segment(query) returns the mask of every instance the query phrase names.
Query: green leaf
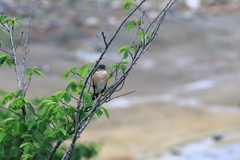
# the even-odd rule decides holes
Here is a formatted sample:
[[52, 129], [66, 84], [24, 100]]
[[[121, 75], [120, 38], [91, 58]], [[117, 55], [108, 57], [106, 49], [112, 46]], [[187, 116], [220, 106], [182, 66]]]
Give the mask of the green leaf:
[[0, 49], [2, 46], [1, 41], [0, 43]]
[[144, 34], [142, 30], [138, 30], [137, 33], [137, 35], [143, 35]]
[[0, 66], [6, 61], [7, 57], [5, 54], [0, 54]]
[[136, 22], [134, 21], [130, 21], [129, 20], [128, 25], [126, 29], [127, 31], [131, 31], [130, 30], [134, 24], [135, 26], [136, 24]]
[[14, 135], [15, 135], [19, 134], [20, 130], [20, 124], [19, 123], [15, 123], [13, 130]]
[[[59, 106], [54, 109], [54, 110], [56, 114], [55, 116], [56, 120], [58, 120], [64, 116], [64, 113], [59, 110], [60, 106]], [[58, 108], [58, 109], [57, 110], [57, 108]]]
[[80, 69], [81, 73], [80, 71], [80, 76], [83, 77], [85, 77], [88, 72], [90, 67], [91, 67], [93, 66], [86, 64], [88, 65], [83, 65]]
[[7, 63], [9, 67], [11, 67], [13, 63], [13, 60], [12, 59], [8, 57], [6, 60], [6, 64]]
[[102, 113], [101, 108], [98, 108], [96, 112], [96, 113], [99, 119], [102, 115], [103, 113], [103, 111]]
[[62, 81], [67, 78], [70, 72], [71, 71], [69, 71], [65, 72], [62, 76], [62, 80], [61, 78]]
[[8, 56], [5, 54], [0, 54], [0, 59], [6, 57]]
[[91, 98], [91, 96], [89, 94], [85, 93], [84, 93], [82, 98], [83, 100], [83, 104], [85, 104], [89, 102]]
[[109, 113], [107, 109], [103, 107], [102, 108], [107, 118], [109, 119]]
[[4, 149], [3, 145], [0, 145], [0, 154], [3, 155], [4, 153]]
[[12, 155], [13, 157], [17, 157], [18, 155], [18, 149], [16, 148], [15, 147], [12, 151]]
[[10, 19], [5, 19], [3, 22], [3, 24], [7, 23], [12, 20]]
[[27, 126], [25, 123], [19, 123], [20, 125], [20, 132], [25, 133], [28, 131]]
[[46, 136], [45, 135], [45, 139], [48, 137], [55, 138], [56, 136], [56, 132], [53, 131], [51, 132]]
[[24, 98], [25, 97], [19, 97], [15, 99], [14, 99], [9, 106], [9, 108], [12, 108], [16, 106], [20, 103], [21, 103]]
[[[119, 54], [124, 51], [125, 48], [127, 48], [127, 46], [121, 46], [120, 48], [119, 46], [118, 53]], [[109, 68], [112, 67], [116, 66], [117, 63], [113, 64], [110, 66], [109, 67]]]
[[76, 82], [76, 79], [71, 79], [69, 80], [67, 81], [69, 82]]
[[51, 102], [53, 101], [49, 99], [46, 99], [50, 97], [48, 97], [44, 99], [40, 104], [40, 108], [41, 107], [46, 103]]
[[66, 132], [67, 133], [65, 129], [61, 128], [58, 129], [64, 134], [62, 135], [66, 136]]
[[[67, 92], [71, 89], [69, 88], [76, 88], [76, 85], [75, 82], [71, 82], [66, 88], [66, 92]], [[75, 87], [73, 87], [74, 85]]]
[[10, 20], [9, 23], [11, 26], [14, 26], [14, 22], [16, 22], [14, 20]]
[[37, 65], [36, 67], [35, 65], [32, 69], [32, 71], [34, 71], [38, 69]]
[[46, 105], [40, 109], [39, 114], [43, 116], [43, 114], [44, 116], [47, 111], [49, 107], [50, 106], [46, 106]]
[[76, 92], [77, 90], [77, 84], [75, 82], [72, 86], [71, 84], [71, 88], [73, 92]]
[[18, 18], [14, 18], [13, 20], [18, 23], [20, 23], [20, 20], [22, 20]]
[[30, 131], [35, 124], [36, 126], [36, 122], [33, 120], [32, 120], [28, 122], [27, 125], [27, 129]]
[[13, 118], [8, 118], [4, 120], [3, 123], [7, 123], [5, 122], [16, 120]]
[[24, 154], [28, 153], [30, 146], [31, 145], [28, 145], [24, 146], [23, 150], [23, 154]]
[[24, 138], [28, 138], [27, 137], [31, 138], [33, 136], [29, 134], [24, 134], [20, 137]]
[[121, 65], [120, 67], [122, 70], [123, 73], [126, 69], [126, 66], [125, 65]]
[[126, 0], [128, 1], [125, 1], [121, 4], [124, 6], [124, 10], [127, 11], [129, 10], [132, 4], [131, 0]]
[[36, 148], [40, 148], [40, 147], [39, 143], [33, 142], [35, 143], [33, 143]]
[[6, 134], [3, 130], [0, 134], [0, 142], [3, 140]]
[[25, 146], [30, 145], [30, 142], [26, 142], [22, 144], [21, 144], [19, 148], [23, 148]]
[[58, 91], [53, 95], [56, 95], [58, 101], [63, 98], [66, 93], [66, 91]]
[[58, 104], [56, 102], [52, 101], [50, 102], [49, 102], [45, 105], [49, 106], [54, 104]]
[[129, 49], [124, 49], [124, 57], [122, 58], [127, 59], [129, 54]]
[[2, 21], [7, 17], [5, 15], [0, 15], [0, 21]]
[[26, 160], [31, 157], [33, 157], [29, 154], [24, 154], [23, 156], [22, 154], [21, 160]]
[[142, 35], [140, 38], [142, 43], [146, 42], [145, 41], [145, 35]]
[[44, 77], [44, 75], [41, 71], [37, 70], [34, 70], [34, 72], [38, 74], [39, 75], [40, 75]]
[[[118, 63], [115, 63], [111, 65], [108, 67], [111, 69], [119, 65]], [[121, 52], [120, 51], [120, 53], [121, 53]], [[118, 52], [118, 54], [119, 54], [119, 53]]]
[[14, 95], [13, 93], [11, 93], [4, 95], [2, 98], [2, 103], [5, 105], [8, 101], [12, 99]]
[[0, 68], [5, 61], [6, 61], [7, 57], [3, 57], [1, 58], [0, 59]]
[[130, 45], [129, 48], [135, 51], [136, 50], [136, 46], [132, 45]]
[[141, 20], [137, 20], [134, 22], [138, 25], [144, 24], [144, 20], [140, 19]]
[[44, 137], [40, 135], [36, 135], [36, 140], [37, 138], [38, 142], [43, 142], [44, 141]]
[[62, 106], [63, 110], [64, 116], [68, 116], [69, 115], [69, 111], [68, 108], [67, 108], [64, 106]]
[[75, 68], [71, 68], [70, 71], [74, 77], [76, 74], [77, 67], [73, 67]]
[[28, 154], [26, 156], [21, 159], [22, 160], [28, 160], [28, 158], [32, 157], [30, 156], [32, 155]]
[[68, 93], [66, 95], [65, 93], [64, 99], [66, 103], [69, 103], [71, 101], [72, 95], [73, 94]]
[[30, 71], [31, 70], [27, 67], [25, 68], [26, 72]]

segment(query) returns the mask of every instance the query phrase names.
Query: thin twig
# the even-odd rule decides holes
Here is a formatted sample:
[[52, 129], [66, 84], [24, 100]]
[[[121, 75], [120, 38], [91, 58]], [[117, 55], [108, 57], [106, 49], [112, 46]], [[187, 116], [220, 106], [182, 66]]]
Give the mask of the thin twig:
[[21, 32], [21, 35], [18, 43], [15, 49], [17, 50], [18, 47], [21, 42], [23, 36], [23, 32]]
[[[2, 22], [1, 20], [0, 24], [1, 22], [2, 27], [5, 31], [9, 32], [9, 30]], [[2, 13], [1, 13], [2, 15], [4, 14]]]
[[29, 88], [32, 77], [31, 75], [28, 80], [25, 84], [24, 87], [27, 85], [26, 89], [25, 87], [24, 95], [26, 95], [26, 92], [28, 89]]
[[11, 47], [5, 40], [0, 37], [0, 40], [4, 42], [3, 43], [9, 48], [12, 49], [12, 45]]
[[103, 40], [106, 48], [106, 46], [108, 46], [107, 42], [106, 41], [106, 35], [105, 37], [104, 32], [100, 33], [102, 34]]
[[17, 140], [20, 142], [22, 142], [22, 139], [18, 138], [20, 137], [14, 136], [8, 132], [6, 131], [5, 131], [8, 135]]
[[0, 48], [0, 51], [2, 51], [10, 55], [11, 55], [11, 53], [4, 50]]
[[0, 108], [4, 109], [5, 110], [9, 111], [21, 117], [23, 116], [13, 111], [2, 106], [0, 106]]
[[137, 91], [133, 91], [126, 93], [112, 98], [111, 98], [107, 101], [105, 102], [108, 102], [112, 100], [120, 97], [125, 96], [129, 94], [131, 94]]

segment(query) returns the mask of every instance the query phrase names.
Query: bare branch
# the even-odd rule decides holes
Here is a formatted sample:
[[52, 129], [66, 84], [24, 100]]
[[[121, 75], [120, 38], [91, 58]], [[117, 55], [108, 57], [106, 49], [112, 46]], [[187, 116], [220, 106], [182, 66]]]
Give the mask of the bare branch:
[[17, 61], [16, 52], [15, 45], [13, 39], [13, 32], [10, 26], [8, 27], [10, 28], [9, 32], [11, 44], [13, 46], [9, 47], [11, 48], [13, 52], [13, 56], [15, 68], [16, 78], [18, 82], [18, 86], [20, 90], [22, 90], [21, 86], [21, 82], [19, 76], [18, 59]]
[[106, 41], [106, 35], [105, 37], [104, 32], [102, 32], [102, 33], [103, 40], [106, 48], [108, 45]]
[[[72, 141], [61, 160], [69, 160], [73, 151], [76, 141], [80, 136], [83, 131], [89, 123], [92, 117], [96, 112], [98, 107], [107, 102], [113, 99], [135, 92], [135, 91], [130, 92], [113, 98], [110, 98], [113, 93], [119, 90], [121, 90], [124, 85], [124, 82], [129, 73], [133, 67], [139, 59], [148, 49], [154, 37], [155, 37], [167, 10], [169, 9], [176, 0], [174, 1], [170, 0], [170, 1], [162, 13], [164, 13], [165, 14], [160, 14], [156, 19], [160, 19], [159, 21], [155, 20], [149, 24], [148, 28], [145, 31], [142, 24], [138, 28], [143, 31], [144, 35], [147, 34], [149, 29], [154, 23], [156, 21], [153, 32], [150, 38], [145, 38], [145, 41], [140, 43], [137, 48], [134, 55], [131, 53], [132, 60], [128, 67], [127, 68], [118, 79], [120, 72], [117, 68], [114, 70], [115, 74], [115, 80], [114, 84], [109, 87], [103, 94], [105, 96], [101, 97], [98, 97], [95, 101], [90, 112], [85, 118], [80, 121], [80, 115], [82, 111], [81, 106], [82, 108], [82, 104], [81, 100], [84, 93], [84, 91], [87, 86], [88, 82], [99, 63], [103, 58], [104, 55], [108, 49], [112, 42], [118, 34], [120, 30], [125, 23], [129, 18], [129, 17], [133, 15], [146, 0], [142, 0], [140, 4], [136, 6], [136, 8], [125, 18], [117, 29], [113, 36], [108, 43], [106, 40], [106, 36], [105, 38], [104, 32], [102, 32], [102, 38], [96, 37], [105, 45], [102, 45], [102, 52], [91, 71], [87, 76], [84, 81], [84, 86], [83, 84], [82, 90], [79, 97], [76, 116], [75, 130], [73, 136]], [[142, 10], [143, 16], [142, 14], [141, 20], [145, 16], [147, 16], [145, 12], [143, 11]], [[132, 42], [132, 44], [134, 44], [137, 38], [136, 36], [135, 38]], [[123, 60], [123, 59], [118, 63], [121, 64]], [[116, 89], [119, 87], [120, 85], [120, 89]]]
[[21, 87], [23, 94], [24, 96], [26, 92], [24, 90], [24, 79], [26, 67], [26, 55], [27, 55], [29, 51], [27, 51], [27, 47], [30, 33], [32, 18], [33, 8], [34, 0], [31, 1], [30, 9], [29, 20], [28, 29], [26, 35], [24, 46], [24, 50], [23, 48], [24, 54], [22, 60], [22, 74], [21, 83]]

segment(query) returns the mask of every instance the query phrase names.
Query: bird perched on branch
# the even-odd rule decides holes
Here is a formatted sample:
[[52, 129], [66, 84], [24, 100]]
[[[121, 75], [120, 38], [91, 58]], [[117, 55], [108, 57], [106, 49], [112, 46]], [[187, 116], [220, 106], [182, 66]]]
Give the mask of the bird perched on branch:
[[100, 64], [97, 68], [92, 77], [93, 82], [93, 86], [94, 94], [92, 98], [92, 100], [94, 100], [100, 96], [102, 96], [102, 94], [104, 91], [107, 85], [108, 79], [108, 74], [106, 70], [106, 66], [104, 64]]

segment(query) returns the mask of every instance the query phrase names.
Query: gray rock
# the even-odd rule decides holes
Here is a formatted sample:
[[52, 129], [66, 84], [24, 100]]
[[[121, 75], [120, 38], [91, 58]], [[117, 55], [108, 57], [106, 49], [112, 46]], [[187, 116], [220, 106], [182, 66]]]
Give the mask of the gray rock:
[[84, 25], [88, 27], [97, 27], [100, 21], [99, 20], [97, 17], [90, 17], [84, 20]]
[[174, 146], [176, 147], [173, 147], [170, 151], [172, 154], [178, 156], [176, 155], [181, 155], [182, 153], [182, 148], [178, 146]]
[[223, 140], [224, 136], [222, 133], [214, 133], [212, 136], [212, 137], [215, 141], [219, 141]]

